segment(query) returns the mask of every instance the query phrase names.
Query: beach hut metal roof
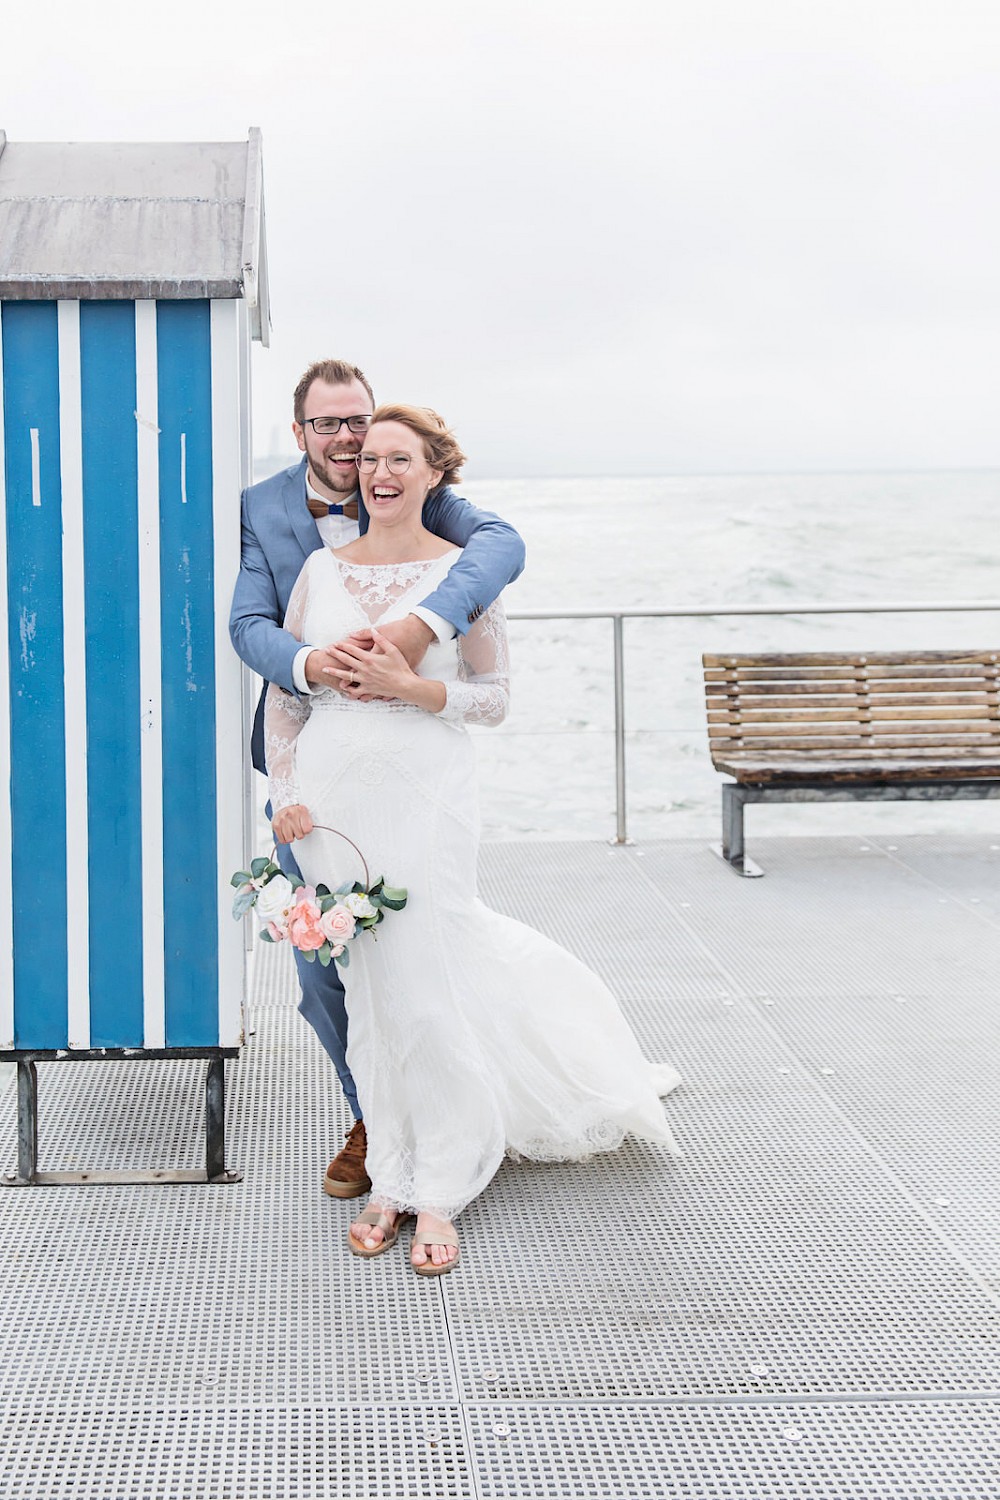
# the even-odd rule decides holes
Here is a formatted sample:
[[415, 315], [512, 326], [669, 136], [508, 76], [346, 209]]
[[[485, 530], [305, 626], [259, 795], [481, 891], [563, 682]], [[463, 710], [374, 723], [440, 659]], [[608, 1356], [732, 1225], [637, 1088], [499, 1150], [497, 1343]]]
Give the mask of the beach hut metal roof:
[[251, 128], [246, 142], [202, 143], [12, 143], [0, 131], [0, 300], [246, 298], [253, 338], [269, 343], [269, 317], [260, 130]]

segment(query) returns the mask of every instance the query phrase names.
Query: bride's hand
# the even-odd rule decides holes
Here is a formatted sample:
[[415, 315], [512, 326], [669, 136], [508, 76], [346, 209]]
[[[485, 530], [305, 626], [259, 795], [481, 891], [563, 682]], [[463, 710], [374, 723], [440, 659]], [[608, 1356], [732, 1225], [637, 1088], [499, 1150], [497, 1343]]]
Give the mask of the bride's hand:
[[372, 698], [406, 698], [416, 679], [416, 675], [399, 649], [377, 629], [371, 629], [371, 647], [366, 647], [361, 641], [350, 638], [331, 649], [331, 655], [341, 663], [335, 670], [341, 681], [342, 689], [347, 696], [361, 700]]
[[282, 809], [273, 816], [271, 825], [276, 842], [286, 845], [296, 839], [303, 838], [312, 832], [314, 825], [307, 807], [299, 804], [293, 804]]

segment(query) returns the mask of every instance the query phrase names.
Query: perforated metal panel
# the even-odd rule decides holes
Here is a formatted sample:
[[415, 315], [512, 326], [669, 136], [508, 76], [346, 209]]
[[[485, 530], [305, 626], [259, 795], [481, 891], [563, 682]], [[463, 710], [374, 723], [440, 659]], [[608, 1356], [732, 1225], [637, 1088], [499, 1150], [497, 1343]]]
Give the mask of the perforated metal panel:
[[[343, 1240], [355, 1206], [325, 1198], [319, 1180], [348, 1123], [329, 1067], [297, 1013], [289, 953], [263, 946], [255, 959], [253, 1034], [239, 1062], [228, 1063], [229, 1160], [246, 1174], [239, 1187], [14, 1188], [0, 1191], [0, 1492], [17, 1500], [249, 1497], [669, 1497], [795, 1500], [993, 1500], [1000, 1486], [1000, 1303], [995, 1290], [1000, 1193], [995, 1157], [997, 925], [987, 907], [995, 856], [972, 839], [944, 845], [946, 885], [932, 884], [937, 840], [858, 848], [856, 840], [761, 841], [765, 881], [742, 882], [694, 842], [615, 850], [586, 844], [494, 846], [484, 852], [483, 896], [592, 957], [592, 912], [627, 894], [642, 931], [626, 962], [603, 961], [650, 1057], [676, 1060], [687, 1081], [666, 1106], [686, 1155], [678, 1161], [638, 1142], [589, 1163], [558, 1167], [508, 1163], [461, 1220], [462, 1265], [440, 1283], [413, 1277], [402, 1249], [368, 1264], [347, 1255]], [[186, 1164], [200, 1153], [203, 1062], [81, 1063], [40, 1064], [43, 1166]], [[14, 1160], [13, 1090], [0, 1095], [0, 1167]], [[931, 951], [954, 961], [948, 986]]]
[[941, 1404], [866, 1406], [617, 1406], [507, 1407], [473, 1413], [474, 1449], [483, 1500], [546, 1500], [555, 1495], [621, 1500], [836, 1500], [949, 1500], [958, 1496], [994, 1500], [1000, 1478], [996, 1444], [998, 1408], [977, 1403], [957, 1407]]
[[48, 1500], [74, 1500], [82, 1494], [105, 1500], [311, 1500], [460, 1500], [475, 1495], [457, 1411], [438, 1407], [419, 1408], [384, 1405], [329, 1409], [291, 1406], [209, 1410], [202, 1407], [181, 1407], [129, 1419], [116, 1412], [34, 1421], [25, 1442], [12, 1442], [4, 1470], [5, 1494], [12, 1497], [43, 1496]]

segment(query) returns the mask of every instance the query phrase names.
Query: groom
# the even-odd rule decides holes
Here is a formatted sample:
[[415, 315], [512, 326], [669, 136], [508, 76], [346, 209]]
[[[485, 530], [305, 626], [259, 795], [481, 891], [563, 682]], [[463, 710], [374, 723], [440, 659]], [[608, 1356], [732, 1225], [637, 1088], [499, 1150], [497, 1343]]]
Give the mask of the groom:
[[[330, 642], [300, 643], [281, 627], [292, 588], [309, 554], [323, 546], [343, 547], [367, 529], [368, 519], [359, 495], [356, 463], [375, 404], [372, 389], [361, 370], [341, 360], [323, 360], [310, 365], [295, 388], [293, 432], [303, 457], [300, 463], [248, 488], [242, 496], [241, 562], [230, 618], [230, 638], [240, 658], [264, 680], [250, 741], [254, 768], [266, 772], [263, 713], [267, 685], [270, 681], [301, 697], [337, 685]], [[524, 546], [514, 529], [493, 514], [478, 510], [444, 485], [427, 497], [423, 518], [426, 527], [464, 551], [443, 582], [406, 617], [379, 627], [416, 669], [432, 639], [447, 640], [466, 631], [523, 568]], [[299, 1007], [334, 1063], [355, 1120], [344, 1146], [325, 1171], [324, 1191], [337, 1198], [357, 1198], [371, 1187], [365, 1168], [366, 1141], [362, 1113], [346, 1058], [348, 1024], [338, 966], [309, 963], [295, 950], [302, 995]], [[278, 845], [282, 869], [298, 873], [290, 845]]]

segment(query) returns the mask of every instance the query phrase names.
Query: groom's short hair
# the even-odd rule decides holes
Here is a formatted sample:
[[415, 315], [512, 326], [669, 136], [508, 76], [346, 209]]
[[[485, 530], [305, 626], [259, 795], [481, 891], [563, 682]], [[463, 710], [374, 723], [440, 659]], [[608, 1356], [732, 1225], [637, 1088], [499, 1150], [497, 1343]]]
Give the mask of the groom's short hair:
[[330, 385], [349, 384], [355, 380], [359, 381], [367, 392], [374, 408], [375, 400], [371, 385], [360, 368], [342, 360], [328, 359], [315, 362], [309, 366], [298, 382], [293, 395], [293, 408], [295, 421], [301, 425], [304, 415], [305, 400], [312, 384], [317, 380], [321, 380]]

